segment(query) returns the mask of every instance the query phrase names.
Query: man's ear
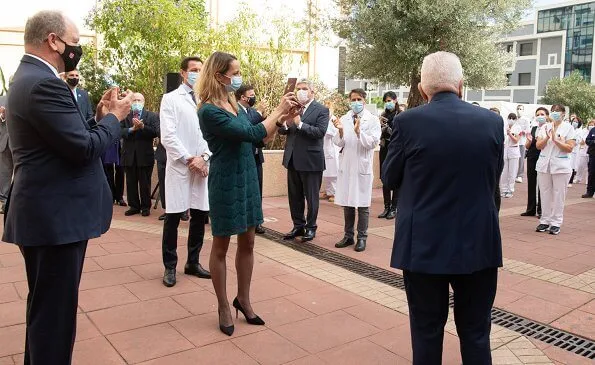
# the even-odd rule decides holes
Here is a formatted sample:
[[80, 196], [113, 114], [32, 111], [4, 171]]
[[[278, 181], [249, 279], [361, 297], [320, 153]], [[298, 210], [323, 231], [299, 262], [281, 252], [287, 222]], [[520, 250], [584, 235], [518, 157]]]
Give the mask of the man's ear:
[[428, 102], [429, 100], [428, 96], [425, 93], [422, 87], [421, 83], [418, 84], [418, 89], [421, 95], [424, 100], [424, 101]]

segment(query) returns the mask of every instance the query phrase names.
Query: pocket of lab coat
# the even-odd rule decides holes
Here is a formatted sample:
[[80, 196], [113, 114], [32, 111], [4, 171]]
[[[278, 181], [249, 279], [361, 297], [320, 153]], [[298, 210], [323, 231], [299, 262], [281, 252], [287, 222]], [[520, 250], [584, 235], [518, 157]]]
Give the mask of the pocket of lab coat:
[[372, 172], [371, 164], [371, 160], [368, 158], [363, 158], [359, 160], [358, 165], [358, 173], [361, 175], [370, 175]]

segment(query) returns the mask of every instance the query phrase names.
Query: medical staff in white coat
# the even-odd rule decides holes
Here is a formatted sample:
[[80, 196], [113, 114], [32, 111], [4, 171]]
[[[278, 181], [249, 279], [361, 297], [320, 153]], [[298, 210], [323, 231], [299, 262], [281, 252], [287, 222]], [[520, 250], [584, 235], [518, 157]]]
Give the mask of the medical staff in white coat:
[[210, 279], [210, 273], [199, 264], [199, 255], [204, 241], [205, 225], [209, 212], [208, 189], [208, 164], [211, 154], [200, 130], [196, 100], [192, 89], [198, 78], [203, 65], [199, 57], [188, 57], [181, 62], [182, 83], [178, 88], [163, 96], [160, 110], [161, 142], [167, 152], [166, 174], [165, 179], [166, 215], [164, 222], [162, 249], [165, 270], [163, 281], [165, 286], [170, 287], [176, 284], [178, 226], [183, 213], [190, 209], [190, 217], [188, 239], [188, 257], [184, 270], [184, 274]]
[[563, 105], [556, 104], [552, 106], [550, 116], [553, 121], [542, 126], [539, 131], [536, 146], [541, 152], [536, 167], [538, 174], [538, 182], [542, 203], [542, 214], [539, 224], [536, 229], [537, 233], [549, 231], [550, 234], [556, 235], [560, 233], [560, 228], [563, 222], [564, 203], [566, 198], [567, 186], [572, 170], [570, 155], [575, 145], [575, 131], [571, 124], [564, 120], [565, 109]]
[[[366, 244], [373, 183], [374, 176], [373, 172], [374, 150], [380, 141], [381, 129], [379, 118], [365, 109], [366, 92], [361, 89], [353, 89], [349, 95], [351, 111], [334, 123], [339, 132], [333, 137], [333, 141], [340, 149], [337, 188], [335, 199], [336, 204], [344, 207], [344, 217], [345, 221], [344, 238], [334, 246], [338, 248], [344, 248], [355, 244], [355, 251], [360, 252], [365, 250]], [[357, 236], [357, 244], [354, 239], [355, 212], [357, 208], [358, 213]]]
[[531, 123], [529, 118], [524, 115], [524, 105], [518, 105], [516, 114], [517, 118], [516, 122], [520, 127], [522, 132], [520, 138], [518, 146], [519, 150], [519, 160], [518, 171], [517, 176], [515, 181], [522, 184], [525, 171], [525, 158], [526, 150], [525, 146], [526, 142], [526, 134], [530, 132], [531, 128]]
[[577, 168], [576, 183], [581, 183], [586, 184], [588, 176], [588, 165], [589, 157], [588, 152], [588, 147], [586, 144], [586, 138], [588, 135], [590, 130], [595, 127], [595, 120], [591, 120], [587, 123], [585, 123], [581, 129], [577, 130], [577, 136], [576, 141], [579, 146]]
[[324, 192], [323, 199], [328, 199], [330, 203], [335, 201], [338, 167], [339, 151], [339, 147], [333, 143], [333, 138], [338, 132], [337, 128], [334, 125], [337, 119], [329, 105], [325, 105], [329, 107], [330, 115], [330, 121], [328, 125], [326, 133], [324, 137], [324, 142], [323, 146], [325, 158], [325, 165], [326, 167], [323, 173], [323, 183], [325, 191]]
[[519, 146], [522, 130], [521, 125], [517, 121], [517, 117], [515, 113], [510, 113], [504, 125], [505, 140], [504, 143], [504, 166], [500, 180], [500, 188], [501, 196], [505, 198], [511, 198], [515, 190], [515, 180], [517, 177], [521, 154]]

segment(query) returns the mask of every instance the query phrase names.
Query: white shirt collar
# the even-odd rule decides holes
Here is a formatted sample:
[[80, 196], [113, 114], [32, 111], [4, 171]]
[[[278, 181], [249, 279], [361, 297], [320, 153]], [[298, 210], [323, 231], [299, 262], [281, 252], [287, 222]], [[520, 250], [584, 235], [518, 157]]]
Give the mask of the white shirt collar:
[[57, 78], [59, 78], [59, 75], [56, 68], [49, 63], [43, 59], [35, 55], [26, 53], [25, 55], [36, 59], [47, 65], [50, 68]]
[[315, 100], [313, 99], [305, 105], [304, 106], [303, 113], [305, 113], [308, 108], [312, 103]]
[[247, 115], [247, 108], [243, 106], [239, 101], [238, 104], [246, 113]]

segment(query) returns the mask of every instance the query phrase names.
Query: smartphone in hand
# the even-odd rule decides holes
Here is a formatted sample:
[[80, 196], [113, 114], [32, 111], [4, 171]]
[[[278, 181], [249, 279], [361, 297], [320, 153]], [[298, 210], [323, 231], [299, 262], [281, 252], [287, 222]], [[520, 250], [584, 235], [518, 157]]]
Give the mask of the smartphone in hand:
[[292, 92], [295, 90], [297, 82], [297, 78], [288, 78], [283, 94], [284, 95], [285, 95], [290, 92]]

